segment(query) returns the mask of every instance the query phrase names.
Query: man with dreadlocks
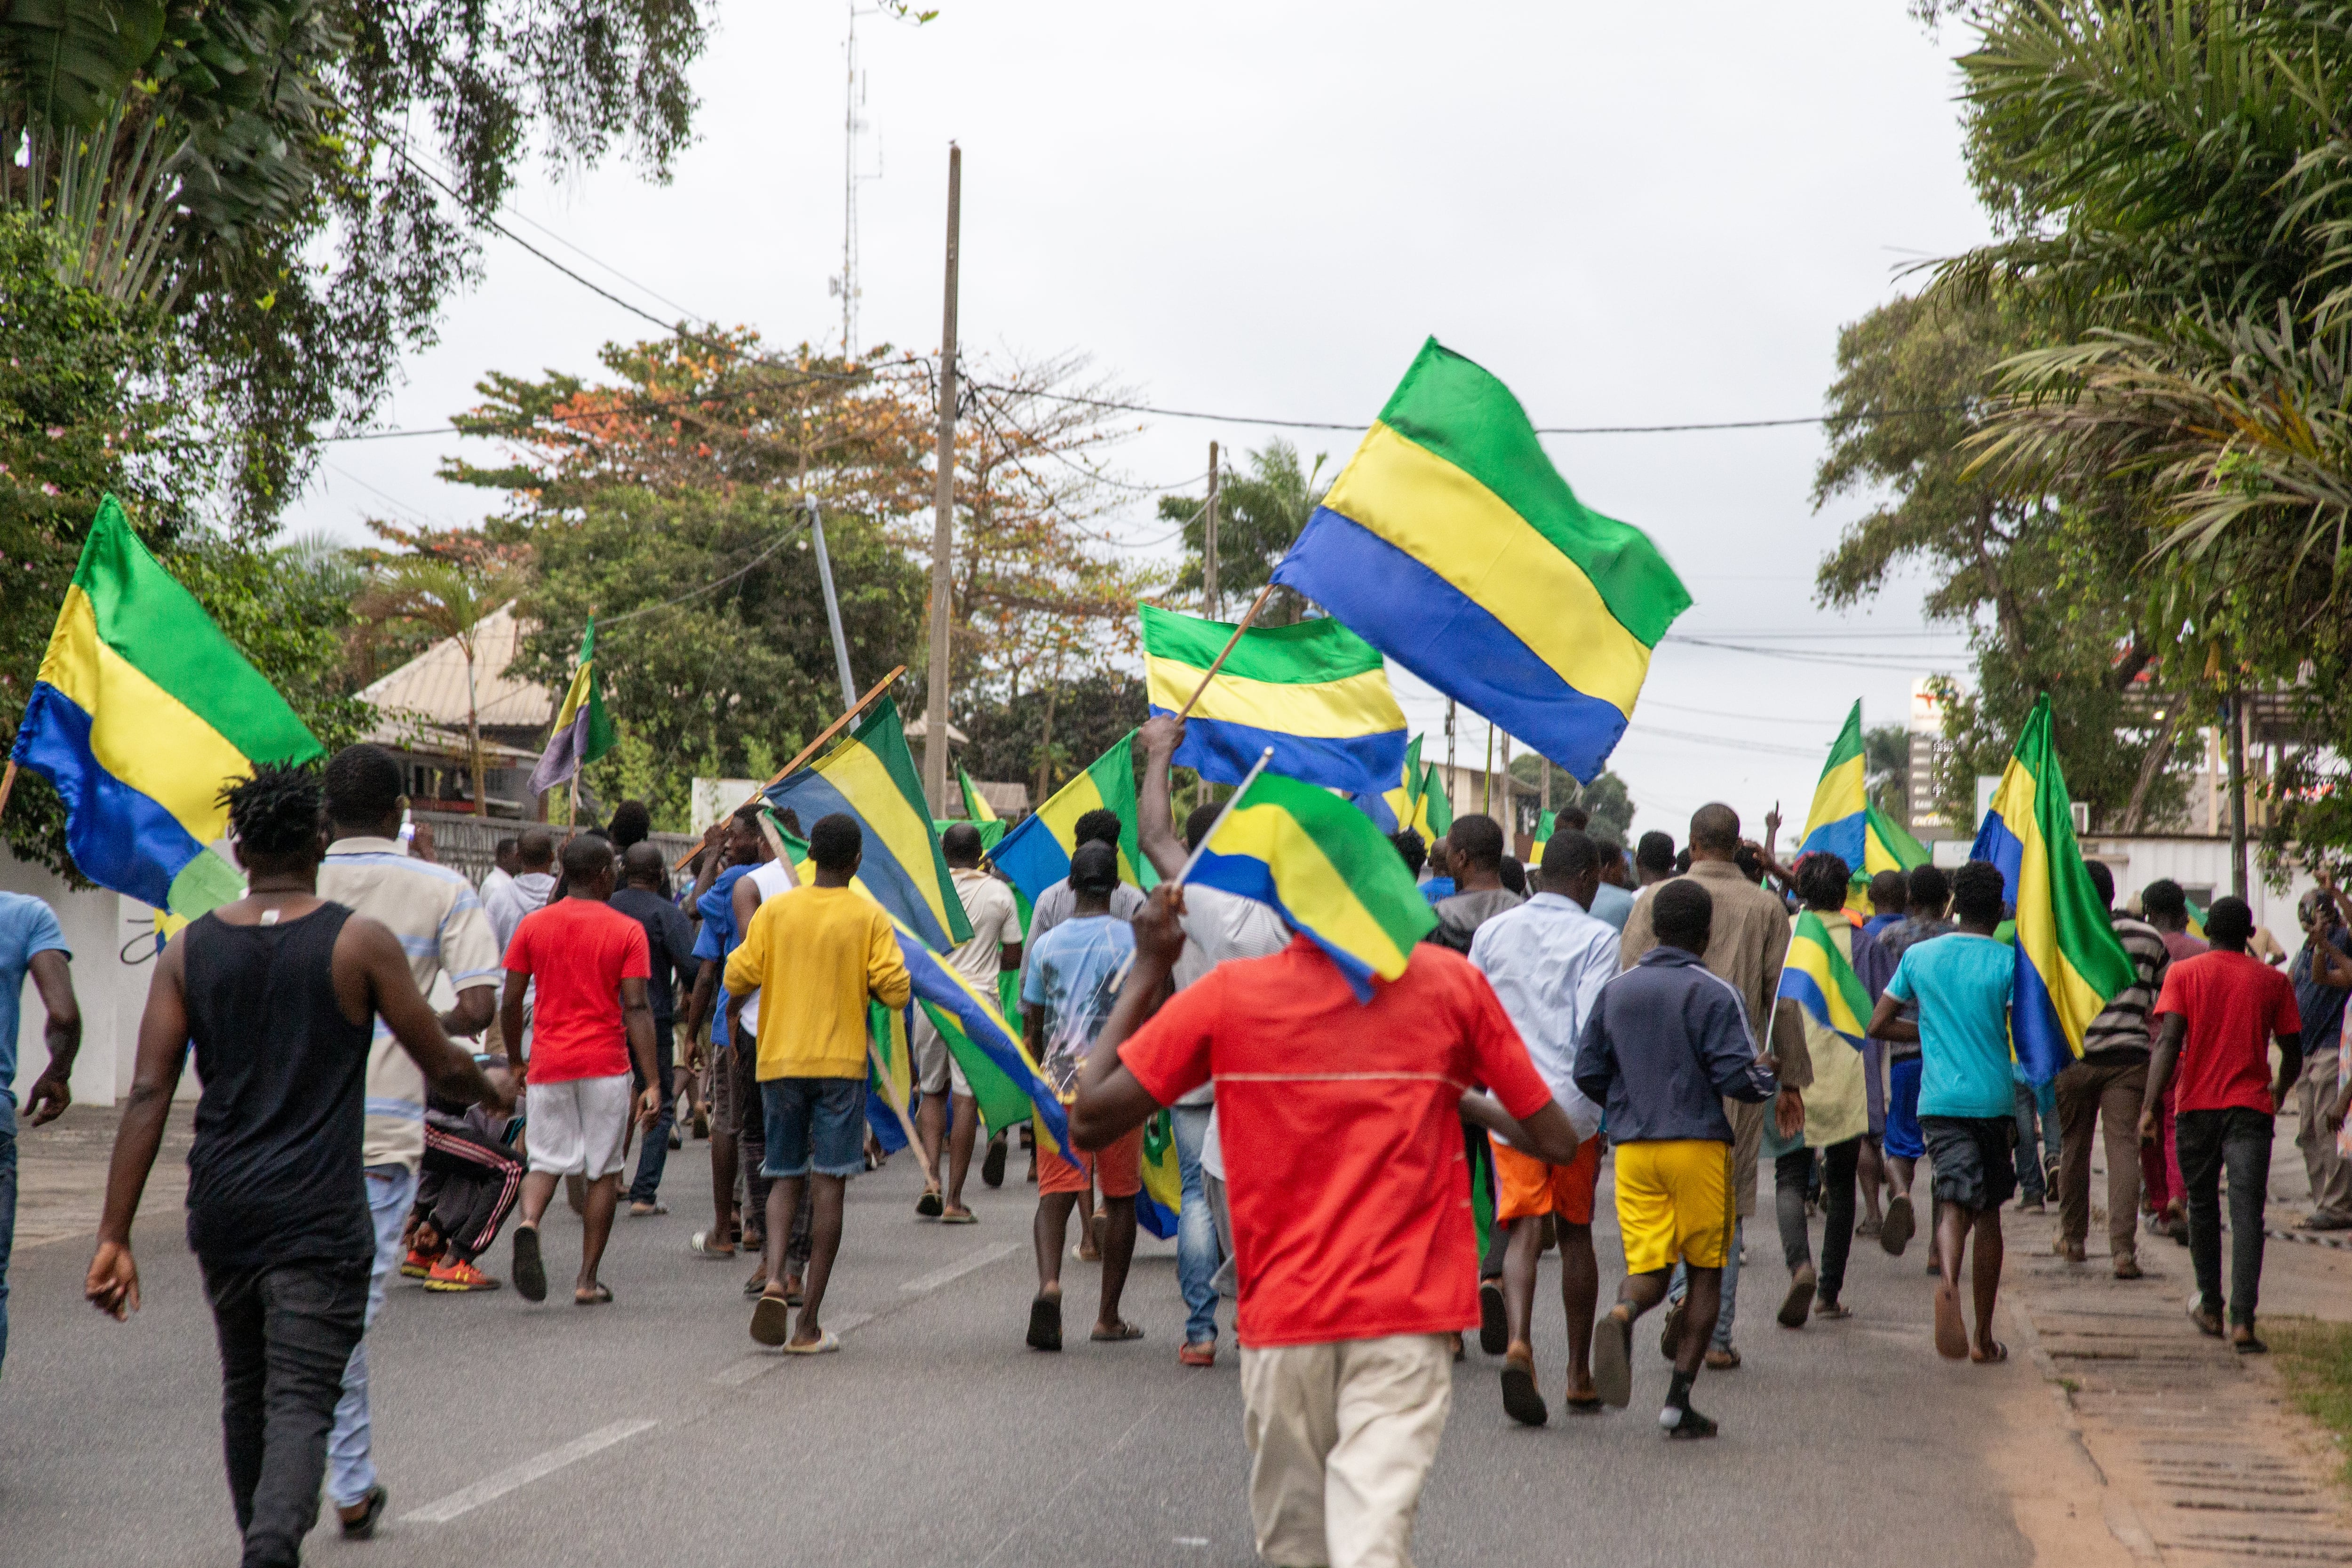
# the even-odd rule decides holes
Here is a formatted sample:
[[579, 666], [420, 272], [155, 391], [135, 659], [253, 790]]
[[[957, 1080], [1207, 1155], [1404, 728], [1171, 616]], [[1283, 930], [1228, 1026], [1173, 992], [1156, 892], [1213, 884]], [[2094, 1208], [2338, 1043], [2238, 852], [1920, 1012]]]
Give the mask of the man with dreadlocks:
[[507, 1110], [513, 1100], [452, 1042], [417, 987], [400, 942], [386, 926], [315, 895], [322, 848], [320, 785], [311, 770], [267, 764], [225, 793], [234, 846], [248, 879], [248, 896], [203, 916], [173, 939], [158, 961], [139, 1036], [134, 1080], [117, 1133], [97, 1250], [85, 1282], [88, 1300], [121, 1321], [140, 1306], [140, 1283], [129, 1236], [191, 1041], [202, 1086], [188, 1164], [187, 1229], [215, 1321], [225, 1388], [223, 1416], [226, 1468], [246, 1568], [297, 1563], [300, 1542], [316, 1521], [329, 1435], [347, 1363], [362, 1333], [375, 1243], [361, 1158], [370, 1045], [378, 1016], [438, 1093]]

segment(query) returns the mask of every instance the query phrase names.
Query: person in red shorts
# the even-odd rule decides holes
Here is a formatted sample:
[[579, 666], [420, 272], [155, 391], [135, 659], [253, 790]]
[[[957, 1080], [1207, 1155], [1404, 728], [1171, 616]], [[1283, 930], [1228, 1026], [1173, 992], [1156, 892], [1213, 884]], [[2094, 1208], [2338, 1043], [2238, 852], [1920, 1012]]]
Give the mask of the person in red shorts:
[[[526, 1079], [525, 1142], [528, 1158], [510, 1273], [519, 1294], [534, 1303], [545, 1298], [546, 1281], [538, 1226], [562, 1177], [579, 1174], [585, 1180], [583, 1252], [575, 1284], [575, 1305], [606, 1305], [614, 1297], [596, 1274], [616, 1208], [632, 1103], [639, 1124], [651, 1129], [659, 1112], [660, 1092], [648, 989], [650, 947], [642, 924], [609, 906], [616, 868], [608, 840], [585, 835], [566, 843], [561, 855], [568, 895], [526, 916], [518, 926], [505, 957], [507, 981], [501, 1003], [503, 1040], [513, 1071]], [[525, 992], [536, 981], [530, 1056], [523, 1055]], [[632, 1057], [645, 1090], [633, 1094]]]
[[[1066, 1103], [1074, 1092], [1077, 1072], [1111, 1008], [1134, 953], [1133, 935], [1127, 921], [1113, 913], [1111, 900], [1118, 886], [1117, 849], [1108, 844], [1087, 842], [1072, 856], [1069, 883], [1075, 897], [1074, 913], [1032, 944], [1021, 991], [1028, 1049]], [[1141, 1187], [1141, 1130], [1140, 1125], [1093, 1153], [1057, 1154], [1041, 1127], [1037, 1142], [1039, 1200], [1034, 1227], [1039, 1280], [1025, 1342], [1038, 1351], [1058, 1352], [1062, 1347], [1060, 1272], [1069, 1215], [1093, 1181], [1099, 1181], [1107, 1223], [1102, 1245], [1100, 1308], [1090, 1339], [1108, 1342], [1139, 1340], [1143, 1330], [1121, 1317], [1120, 1301], [1135, 1244], [1137, 1195]]]
[[1594, 1000], [1620, 966], [1616, 930], [1587, 912], [1601, 883], [1601, 859], [1594, 841], [1582, 832], [1560, 829], [1548, 841], [1529, 901], [1486, 920], [1472, 941], [1469, 962], [1486, 977], [1580, 1140], [1573, 1161], [1555, 1166], [1497, 1140], [1492, 1146], [1498, 1187], [1496, 1221], [1510, 1227], [1504, 1272], [1508, 1341], [1501, 1380], [1506, 1413], [1523, 1425], [1543, 1426], [1549, 1412], [1536, 1384], [1530, 1327], [1544, 1220], [1551, 1218], [1561, 1257], [1561, 1289], [1570, 1349], [1566, 1404], [1575, 1413], [1598, 1413], [1602, 1407], [1591, 1376], [1590, 1355], [1599, 1289], [1599, 1268], [1591, 1231], [1599, 1166], [1601, 1110], [1573, 1086], [1575, 1054]]
[[1181, 887], [1164, 882], [1134, 920], [1135, 963], [1082, 1071], [1071, 1127], [1079, 1147], [1100, 1149], [1126, 1137], [1187, 1091], [1214, 1080], [1240, 1287], [1237, 1324], [1256, 1550], [1268, 1563], [1354, 1568], [1408, 1563], [1412, 1521], [1451, 1405], [1452, 1336], [1478, 1322], [1476, 1245], [1460, 1131], [1464, 1113], [1549, 1164], [1569, 1165], [1578, 1153], [1575, 1134], [1487, 982], [1461, 956], [1426, 942], [1412, 948], [1405, 973], [1360, 1004], [1340, 969], [1304, 934], [1271, 957], [1225, 962], [1160, 1005], [1183, 942]]

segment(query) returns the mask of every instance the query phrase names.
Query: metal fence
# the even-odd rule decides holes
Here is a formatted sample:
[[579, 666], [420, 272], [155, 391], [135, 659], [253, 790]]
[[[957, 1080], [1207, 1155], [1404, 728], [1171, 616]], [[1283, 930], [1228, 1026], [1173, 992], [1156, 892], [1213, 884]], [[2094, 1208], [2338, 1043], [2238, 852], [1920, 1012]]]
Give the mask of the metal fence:
[[[511, 819], [430, 811], [416, 811], [412, 814], [415, 823], [431, 825], [436, 861], [459, 870], [478, 888], [493, 866], [497, 842], [503, 837], [518, 837], [526, 828], [541, 825], [517, 822]], [[685, 835], [656, 832], [649, 840], [663, 849], [666, 858], [673, 863], [698, 845], [698, 840]], [[548, 825], [560, 842], [565, 829], [559, 826]]]

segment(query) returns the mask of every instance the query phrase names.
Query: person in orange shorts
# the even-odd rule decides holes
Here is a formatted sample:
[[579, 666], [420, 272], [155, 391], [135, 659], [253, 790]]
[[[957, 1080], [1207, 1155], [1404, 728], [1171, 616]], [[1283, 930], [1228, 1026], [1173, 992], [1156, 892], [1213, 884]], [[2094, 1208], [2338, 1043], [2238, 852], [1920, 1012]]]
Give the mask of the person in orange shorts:
[[[1075, 913], [1034, 942], [1024, 972], [1022, 994], [1025, 1043], [1066, 1105], [1075, 1100], [1077, 1071], [1104, 1025], [1134, 958], [1134, 941], [1129, 922], [1112, 913], [1111, 898], [1119, 885], [1117, 849], [1091, 841], [1076, 847], [1068, 878], [1075, 899]], [[1142, 1129], [1139, 1126], [1094, 1154], [1056, 1148], [1043, 1125], [1037, 1127], [1038, 1205], [1033, 1228], [1040, 1287], [1032, 1306], [1026, 1342], [1039, 1352], [1062, 1350], [1061, 1269], [1069, 1215], [1092, 1182], [1098, 1184], [1107, 1222], [1102, 1244], [1100, 1303], [1091, 1339], [1099, 1342], [1140, 1340], [1143, 1330], [1121, 1317], [1120, 1300], [1136, 1242], [1136, 1196], [1141, 1187]]]
[[1509, 1226], [1504, 1274], [1508, 1343], [1501, 1376], [1506, 1413], [1523, 1425], [1543, 1426], [1549, 1413], [1535, 1375], [1530, 1328], [1544, 1218], [1552, 1218], [1561, 1256], [1561, 1286], [1570, 1348], [1566, 1404], [1575, 1413], [1597, 1413], [1602, 1406], [1591, 1375], [1590, 1357], [1600, 1274], [1591, 1231], [1599, 1164], [1601, 1109], [1574, 1087], [1576, 1048], [1596, 997], [1619, 969], [1619, 938], [1615, 929], [1589, 913], [1602, 870], [1597, 845], [1582, 832], [1561, 829], [1548, 841], [1528, 902], [1489, 918], [1476, 931], [1468, 957], [1490, 984], [1579, 1140], [1572, 1161], [1552, 1165], [1496, 1138], [1492, 1146], [1497, 1185], [1496, 1222]]

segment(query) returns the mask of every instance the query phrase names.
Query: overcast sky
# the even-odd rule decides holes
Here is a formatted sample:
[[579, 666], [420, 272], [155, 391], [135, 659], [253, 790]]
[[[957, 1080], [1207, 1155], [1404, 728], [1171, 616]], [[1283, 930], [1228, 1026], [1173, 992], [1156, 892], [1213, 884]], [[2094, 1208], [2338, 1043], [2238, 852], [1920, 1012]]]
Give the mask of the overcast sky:
[[[1905, 264], [1964, 249], [1985, 236], [1960, 163], [1951, 57], [1961, 39], [1924, 35], [1898, 0], [1812, 0], [1805, 6], [1310, 4], [1152, 6], [940, 0], [929, 26], [861, 18], [869, 182], [862, 185], [862, 342], [937, 348], [947, 142], [964, 148], [962, 329], [965, 347], [1036, 356], [1077, 350], [1152, 405], [1237, 416], [1226, 423], [1157, 418], [1120, 453], [1128, 479], [1173, 486], [1203, 470], [1209, 439], [1254, 447], [1277, 434], [1249, 416], [1369, 423], [1428, 333], [1487, 366], [1544, 426], [1657, 424], [1817, 415], [1842, 325], [1902, 289]], [[1696, 602], [1675, 632], [1813, 654], [1804, 660], [1670, 644], [1659, 648], [1633, 727], [1613, 758], [1649, 826], [1683, 837], [1689, 811], [1712, 797], [1733, 802], [1754, 832], [1776, 799], [1797, 831], [1835, 727], [1857, 697], [1870, 723], [1903, 719], [1914, 677], [1961, 667], [1957, 634], [1927, 635], [1909, 583], [1859, 616], [1815, 609], [1811, 573], [1862, 501], [1809, 504], [1820, 429], [1548, 437], [1554, 461], [1585, 502], [1647, 531], [1678, 568]], [[517, 231], [656, 314], [754, 324], [775, 344], [839, 338], [827, 281], [841, 267], [845, 7], [734, 3], [695, 71], [698, 138], [663, 188], [623, 163], [563, 185], [534, 175], [508, 211]], [[385, 425], [444, 426], [485, 371], [594, 373], [598, 345], [654, 329], [494, 237], [482, 287], [449, 305], [439, 346], [413, 358]], [[352, 538], [367, 514], [454, 524], [480, 517], [491, 497], [438, 482], [436, 462], [472, 443], [426, 437], [337, 444], [290, 521]], [[1400, 671], [1398, 696], [1438, 757], [1443, 700]], [[1293, 433], [1293, 440], [1343, 463], [1354, 435]], [[516, 218], [537, 224], [640, 286], [625, 283]], [[1461, 758], [1475, 762], [1485, 732], [1465, 715]], [[1129, 536], [1162, 534], [1140, 495]]]

